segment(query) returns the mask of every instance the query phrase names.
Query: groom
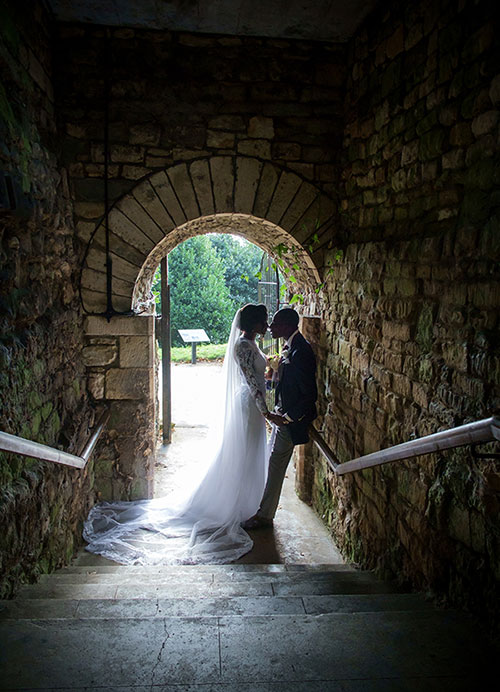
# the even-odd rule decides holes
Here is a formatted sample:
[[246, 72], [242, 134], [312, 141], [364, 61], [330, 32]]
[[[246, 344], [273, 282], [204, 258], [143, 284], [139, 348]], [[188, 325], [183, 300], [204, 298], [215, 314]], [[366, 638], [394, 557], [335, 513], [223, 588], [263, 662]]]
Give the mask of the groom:
[[277, 426], [276, 436], [270, 458], [267, 482], [258, 512], [241, 526], [246, 529], [258, 529], [272, 526], [278, 504], [285, 473], [295, 445], [305, 443], [309, 440], [308, 433], [308, 425], [317, 416], [316, 409], [317, 389], [315, 380], [316, 368], [315, 356], [310, 345], [298, 330], [299, 316], [295, 310], [288, 308], [277, 311], [269, 328], [273, 338], [282, 338], [286, 340], [279, 363], [275, 413], [269, 414], [268, 418]]

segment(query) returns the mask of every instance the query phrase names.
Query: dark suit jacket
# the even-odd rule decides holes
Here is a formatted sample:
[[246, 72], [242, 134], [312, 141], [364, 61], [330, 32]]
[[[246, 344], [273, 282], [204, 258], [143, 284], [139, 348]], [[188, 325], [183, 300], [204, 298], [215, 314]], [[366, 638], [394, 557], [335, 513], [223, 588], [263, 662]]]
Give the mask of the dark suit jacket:
[[288, 362], [282, 363], [279, 368], [279, 381], [276, 390], [276, 404], [280, 404], [282, 411], [295, 421], [287, 426], [294, 444], [303, 444], [309, 440], [308, 433], [309, 424], [317, 415], [316, 407], [317, 389], [315, 377], [316, 373], [316, 360], [311, 346], [299, 332], [293, 339], [287, 358]]

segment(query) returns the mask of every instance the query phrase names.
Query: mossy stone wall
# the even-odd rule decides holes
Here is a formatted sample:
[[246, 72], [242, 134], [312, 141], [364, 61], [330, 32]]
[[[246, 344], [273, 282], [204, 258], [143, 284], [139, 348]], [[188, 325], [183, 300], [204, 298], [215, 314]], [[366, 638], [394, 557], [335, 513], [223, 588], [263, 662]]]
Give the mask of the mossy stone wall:
[[[41, 3], [32, 3], [28, 12], [26, 3], [3, 3], [0, 16], [0, 128], [2, 172], [11, 180], [15, 203], [0, 215], [0, 430], [79, 454], [94, 416], [87, 404], [85, 371], [81, 356], [83, 338], [78, 293], [78, 264], [76, 256], [72, 208], [65, 169], [59, 166], [51, 71], [52, 26]], [[80, 540], [82, 520], [88, 510], [93, 482], [92, 464], [85, 472], [0, 452], [0, 595], [9, 595], [22, 581], [29, 580], [69, 559]]]

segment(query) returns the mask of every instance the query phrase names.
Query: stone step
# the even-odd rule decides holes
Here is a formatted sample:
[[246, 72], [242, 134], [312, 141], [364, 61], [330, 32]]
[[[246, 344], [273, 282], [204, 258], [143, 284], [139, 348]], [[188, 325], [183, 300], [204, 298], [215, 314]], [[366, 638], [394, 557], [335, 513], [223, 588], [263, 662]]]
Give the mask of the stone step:
[[231, 571], [224, 572], [216, 571], [186, 571], [181, 569], [177, 571], [168, 571], [160, 569], [156, 571], [151, 570], [146, 572], [129, 570], [104, 572], [97, 572], [90, 570], [83, 572], [76, 572], [63, 570], [50, 574], [41, 575], [38, 584], [124, 584], [175, 584], [179, 583], [188, 584], [236, 583], [241, 582], [250, 583], [270, 583], [331, 582], [351, 580], [356, 583], [374, 583], [379, 581], [372, 573], [365, 571], [346, 570], [338, 571], [324, 571], [311, 573], [305, 572], [267, 572], [253, 571], [249, 572]]
[[162, 573], [171, 574], [181, 574], [185, 576], [198, 573], [209, 573], [223, 574], [265, 572], [274, 573], [278, 572], [285, 573], [308, 572], [306, 573], [358, 571], [355, 566], [345, 563], [311, 564], [215, 564], [189, 565], [159, 565], [155, 566], [125, 565], [115, 563], [95, 564], [84, 565], [75, 563], [57, 570], [54, 574], [96, 574], [123, 573], [145, 575]]
[[0, 688], [12, 690], [39, 690], [101, 688], [145, 689], [246, 690], [344, 690], [355, 691], [438, 690], [442, 691], [482, 689], [497, 657], [470, 618], [461, 613], [430, 611], [348, 613], [202, 617], [101, 618], [26, 620], [1, 620], [0, 625], [0, 666], [2, 670]]
[[227, 615], [252, 616], [259, 615], [344, 613], [390, 611], [417, 611], [433, 609], [433, 605], [418, 594], [361, 594], [355, 596], [351, 595], [253, 597], [243, 596], [228, 598], [199, 598], [129, 599], [114, 600], [108, 599], [86, 600], [62, 599], [17, 599], [9, 601], [0, 601], [0, 619], [27, 619], [31, 620], [85, 618], [101, 619], [118, 618], [205, 617], [219, 617]]
[[133, 576], [110, 574], [89, 575], [75, 574], [58, 574], [50, 575], [39, 583], [21, 587], [18, 594], [20, 598], [29, 599], [50, 598], [77, 599], [124, 599], [212, 597], [259, 596], [287, 596], [349, 594], [395, 593], [400, 592], [394, 584], [379, 581], [370, 572], [328, 572], [312, 574], [298, 572], [293, 574], [287, 573], [244, 573], [234, 574], [235, 578], [216, 578], [210, 573], [194, 575], [194, 579], [180, 581], [176, 576], [152, 576], [142, 580]]

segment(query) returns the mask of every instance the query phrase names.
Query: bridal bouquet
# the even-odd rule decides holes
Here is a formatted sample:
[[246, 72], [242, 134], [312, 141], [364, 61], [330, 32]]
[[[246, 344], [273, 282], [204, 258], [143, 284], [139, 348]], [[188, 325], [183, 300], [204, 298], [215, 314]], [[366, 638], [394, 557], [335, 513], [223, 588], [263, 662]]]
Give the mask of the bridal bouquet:
[[272, 368], [273, 371], [277, 371], [278, 369], [279, 364], [281, 356], [280, 352], [273, 355], [268, 357], [267, 359], [267, 363], [268, 367]]

